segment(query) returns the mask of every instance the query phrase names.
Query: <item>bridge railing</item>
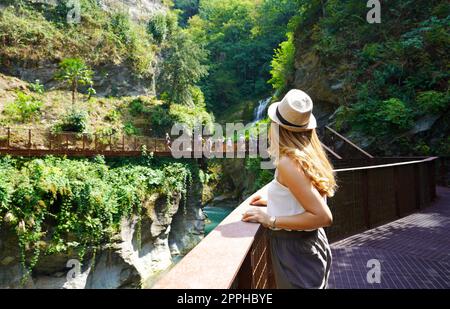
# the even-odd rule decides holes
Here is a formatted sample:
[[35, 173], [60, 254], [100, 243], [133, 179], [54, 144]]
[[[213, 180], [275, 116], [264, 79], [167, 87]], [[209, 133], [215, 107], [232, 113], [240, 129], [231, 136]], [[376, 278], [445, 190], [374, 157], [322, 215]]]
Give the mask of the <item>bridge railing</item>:
[[[355, 234], [401, 217], [429, 206], [436, 195], [435, 172], [435, 157], [429, 158], [403, 158], [394, 163], [392, 158], [379, 158], [371, 162], [377, 165], [370, 165], [370, 158], [364, 166], [358, 166], [358, 160], [348, 160], [346, 168], [336, 169], [339, 188], [335, 196], [327, 201], [333, 213], [334, 221], [332, 226], [326, 230], [331, 241]], [[153, 288], [269, 288], [275, 287], [272, 269], [266, 229], [258, 224], [242, 222], [241, 216], [249, 207], [250, 198], [241, 204], [176, 265], [153, 286]], [[267, 189], [264, 187], [256, 193], [262, 193]]]
[[5, 153], [9, 153], [22, 155], [65, 154], [91, 155], [104, 153], [115, 154], [135, 153], [140, 154], [144, 146], [148, 152], [169, 153], [170, 151], [165, 139], [142, 136], [133, 136], [125, 134], [114, 133], [110, 134], [92, 133], [84, 133], [66, 132], [54, 133], [47, 131], [35, 129], [19, 128], [0, 128], [0, 152]]

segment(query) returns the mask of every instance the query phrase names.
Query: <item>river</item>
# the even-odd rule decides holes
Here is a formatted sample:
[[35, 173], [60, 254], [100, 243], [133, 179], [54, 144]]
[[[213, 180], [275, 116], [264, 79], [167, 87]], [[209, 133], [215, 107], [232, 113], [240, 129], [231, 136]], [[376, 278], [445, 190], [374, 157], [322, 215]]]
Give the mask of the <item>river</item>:
[[205, 225], [205, 236], [211, 232], [218, 224], [224, 220], [226, 216], [231, 213], [238, 204], [238, 202], [234, 201], [225, 201], [219, 204], [211, 205], [207, 205], [202, 209], [207, 217]]
[[[203, 210], [207, 218], [205, 222], [205, 236], [207, 235], [231, 213], [240, 202], [228, 200], [226, 201], [222, 201], [207, 205], [203, 209]], [[143, 288], [150, 288], [156, 281], [167, 273], [174, 266], [184, 257], [180, 255], [176, 255], [178, 256], [173, 256], [172, 265], [165, 270], [154, 276], [147, 281], [143, 284]]]

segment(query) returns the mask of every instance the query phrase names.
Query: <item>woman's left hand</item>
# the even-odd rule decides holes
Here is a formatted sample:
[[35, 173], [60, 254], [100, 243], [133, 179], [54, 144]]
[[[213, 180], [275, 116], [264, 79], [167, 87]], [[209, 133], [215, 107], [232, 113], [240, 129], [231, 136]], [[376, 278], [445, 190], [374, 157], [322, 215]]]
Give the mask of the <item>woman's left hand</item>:
[[252, 208], [248, 210], [243, 214], [242, 221], [246, 222], [250, 222], [261, 223], [264, 227], [268, 227], [269, 225], [270, 218], [265, 212], [258, 208]]

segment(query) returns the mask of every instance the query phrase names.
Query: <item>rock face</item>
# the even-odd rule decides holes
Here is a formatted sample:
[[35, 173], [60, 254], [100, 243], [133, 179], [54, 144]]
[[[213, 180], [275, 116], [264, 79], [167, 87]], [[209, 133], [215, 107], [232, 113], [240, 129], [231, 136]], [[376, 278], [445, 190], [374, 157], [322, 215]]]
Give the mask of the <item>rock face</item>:
[[98, 0], [102, 8], [108, 11], [117, 10], [127, 11], [134, 20], [146, 20], [153, 14], [158, 11], [164, 10], [167, 8], [163, 5], [162, 0]]
[[[98, 0], [99, 5], [106, 11], [121, 11], [128, 12], [134, 20], [147, 20], [154, 12], [167, 9], [164, 5], [162, 0]], [[56, 6], [58, 2], [58, 0], [27, 0], [30, 2], [35, 3], [39, 3]], [[0, 9], [6, 5], [0, 4]]]
[[297, 46], [297, 53], [295, 61], [295, 74], [294, 79], [292, 82], [292, 87], [306, 91], [310, 95], [314, 102], [314, 114], [318, 120], [319, 126], [328, 123], [328, 118], [333, 114], [334, 110], [338, 107], [342, 100], [345, 87], [344, 83], [340, 80], [338, 75], [334, 73], [326, 72], [326, 68], [321, 65], [318, 56], [313, 52], [307, 52], [303, 55]]
[[20, 264], [17, 237], [3, 225], [0, 230], [0, 288], [63, 288], [67, 289], [76, 288], [138, 288], [169, 267], [172, 263], [174, 255], [186, 252], [196, 245], [203, 237], [204, 231], [204, 216], [197, 198], [201, 194], [196, 192], [201, 186], [197, 185], [189, 191], [193, 193], [184, 205], [180, 195], [171, 196], [173, 206], [168, 205], [165, 197], [156, 194], [143, 205], [145, 210], [139, 227], [139, 221], [137, 217], [122, 221], [120, 233], [114, 236], [111, 242], [100, 247], [95, 253], [90, 249], [81, 263], [78, 259], [78, 254], [74, 252], [41, 256], [37, 265], [24, 285], [20, 284], [22, 273]]
[[304, 52], [298, 48], [297, 49], [295, 63], [295, 75], [293, 85], [308, 92], [313, 100], [324, 102], [331, 104], [338, 105], [342, 102], [342, 94], [345, 89], [345, 85], [341, 79], [344, 76], [340, 76], [339, 72], [328, 72], [325, 66], [321, 65], [319, 57], [312, 51], [301, 54]]
[[[135, 74], [131, 69], [125, 65], [106, 65], [99, 67], [94, 67], [94, 77], [93, 75], [94, 86], [99, 96], [128, 96], [151, 95], [155, 95], [155, 87], [153, 78], [141, 78]], [[38, 80], [48, 89], [61, 87], [62, 83], [55, 80], [54, 76], [57, 69], [57, 64], [49, 63], [42, 63], [35, 67], [27, 67], [16, 64], [7, 69], [3, 68], [6, 73], [19, 78], [24, 81], [31, 82]]]
[[[99, 96], [129, 96], [152, 95], [156, 95], [156, 89], [155, 80], [158, 69], [156, 55], [152, 67], [153, 72], [147, 77], [142, 77], [135, 74], [127, 63], [116, 65], [111, 64], [93, 68], [95, 73], [94, 78], [94, 86]], [[18, 63], [13, 62], [6, 66], [0, 67], [0, 72], [9, 75], [17, 77], [28, 82], [34, 82], [38, 80], [48, 88], [59, 87], [60, 83], [54, 80], [54, 75], [57, 68], [57, 63], [48, 62], [44, 62], [37, 64]], [[163, 4], [161, 0], [99, 0], [99, 5], [106, 11], [113, 12], [118, 11], [127, 12], [134, 21], [147, 22], [155, 12], [167, 10], [167, 7]], [[50, 5], [56, 5], [57, 1], [41, 0], [29, 1], [39, 3], [44, 3]], [[0, 9], [4, 8], [0, 3]]]
[[201, 185], [198, 183], [194, 183], [190, 189], [191, 194], [188, 197], [186, 204], [180, 206], [180, 210], [173, 217], [169, 239], [169, 244], [172, 255], [183, 255], [197, 245], [204, 236], [205, 222], [206, 217], [201, 209], [195, 205], [201, 205]]

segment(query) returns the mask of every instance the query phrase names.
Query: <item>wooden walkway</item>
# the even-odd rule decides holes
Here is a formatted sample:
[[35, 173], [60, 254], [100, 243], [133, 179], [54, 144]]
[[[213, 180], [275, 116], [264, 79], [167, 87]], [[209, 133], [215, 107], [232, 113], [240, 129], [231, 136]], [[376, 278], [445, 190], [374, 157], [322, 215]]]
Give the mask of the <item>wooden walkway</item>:
[[[437, 187], [437, 198], [431, 207], [392, 222], [347, 238], [332, 244], [333, 259], [329, 287], [334, 288], [372, 288], [376, 289], [385, 288], [450, 289], [450, 188]], [[370, 269], [366, 263], [372, 259], [377, 259], [380, 263], [380, 282], [368, 283], [367, 274]]]

